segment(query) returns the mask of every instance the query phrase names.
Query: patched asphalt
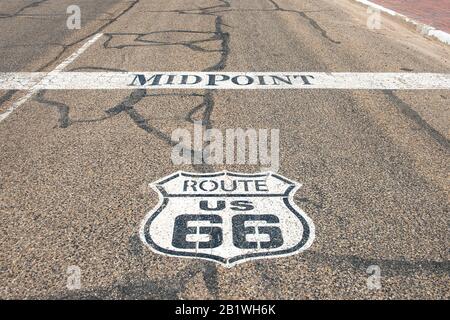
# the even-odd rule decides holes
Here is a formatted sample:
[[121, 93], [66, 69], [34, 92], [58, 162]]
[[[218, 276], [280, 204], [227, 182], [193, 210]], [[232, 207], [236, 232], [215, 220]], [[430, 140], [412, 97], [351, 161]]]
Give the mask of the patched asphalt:
[[[0, 124], [0, 241], [0, 298], [42, 298], [259, 299], [360, 299], [405, 298], [449, 299], [448, 202], [450, 91], [340, 90], [194, 90], [78, 90], [41, 91]], [[450, 72], [450, 47], [422, 36], [409, 26], [384, 16], [381, 31], [366, 28], [367, 10], [353, 1], [243, 0], [81, 1], [83, 28], [71, 31], [66, 28], [66, 9], [71, 1], [6, 1], [0, 3], [0, 72], [50, 71], [76, 50], [91, 36], [100, 32], [105, 34], [64, 71], [113, 71], [354, 72]], [[158, 196], [147, 184], [179, 170], [202, 172], [226, 170], [250, 173], [260, 171], [260, 165], [173, 165], [171, 132], [179, 128], [193, 129], [193, 120], [202, 120], [205, 127], [225, 130], [229, 128], [280, 129], [280, 174], [303, 185], [293, 199], [314, 221], [317, 236], [310, 250], [288, 257], [250, 261], [229, 269], [208, 261], [168, 257], [151, 252], [138, 237], [142, 219], [158, 202]], [[82, 289], [67, 290], [67, 267], [76, 264], [82, 270]], [[382, 289], [367, 289], [368, 266], [380, 266]], [[19, 99], [24, 92], [0, 91], [0, 112]]]

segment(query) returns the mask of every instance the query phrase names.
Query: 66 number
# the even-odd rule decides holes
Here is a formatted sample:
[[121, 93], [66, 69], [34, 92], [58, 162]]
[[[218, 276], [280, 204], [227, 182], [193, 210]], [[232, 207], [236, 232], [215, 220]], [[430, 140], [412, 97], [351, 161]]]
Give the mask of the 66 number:
[[[186, 214], [177, 216], [175, 220], [172, 244], [175, 248], [184, 249], [209, 249], [216, 248], [222, 245], [223, 241], [223, 230], [221, 226], [223, 220], [220, 215], [212, 214]], [[233, 243], [235, 247], [242, 249], [270, 249], [277, 248], [283, 245], [283, 239], [281, 229], [273, 224], [279, 224], [279, 219], [276, 215], [270, 214], [239, 214], [232, 217], [232, 227]], [[253, 205], [248, 201], [231, 201], [231, 209], [235, 211], [248, 211], [254, 209]], [[201, 201], [200, 206], [201, 210], [218, 211], [225, 209], [225, 201], [218, 201], [216, 208], [209, 208], [207, 201]], [[205, 234], [208, 240], [204, 241], [194, 241], [188, 239], [193, 236], [200, 236]], [[207, 226], [189, 226], [189, 222], [207, 222]], [[253, 226], [259, 222], [264, 222], [272, 225]], [[252, 227], [246, 224], [253, 222]], [[264, 240], [260, 240], [263, 236]]]

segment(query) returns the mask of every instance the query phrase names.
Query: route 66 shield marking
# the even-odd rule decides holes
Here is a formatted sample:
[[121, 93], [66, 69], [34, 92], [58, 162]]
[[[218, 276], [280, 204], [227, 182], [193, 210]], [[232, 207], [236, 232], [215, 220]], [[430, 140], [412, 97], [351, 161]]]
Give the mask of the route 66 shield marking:
[[205, 259], [217, 262], [229, 267], [253, 259], [272, 258], [292, 255], [310, 248], [315, 236], [314, 222], [293, 202], [293, 196], [300, 185], [272, 172], [253, 174], [230, 173], [226, 171], [208, 174], [195, 174], [179, 171], [150, 185], [160, 196], [160, 202], [144, 219], [141, 229], [141, 240], [157, 253], [177, 257]]

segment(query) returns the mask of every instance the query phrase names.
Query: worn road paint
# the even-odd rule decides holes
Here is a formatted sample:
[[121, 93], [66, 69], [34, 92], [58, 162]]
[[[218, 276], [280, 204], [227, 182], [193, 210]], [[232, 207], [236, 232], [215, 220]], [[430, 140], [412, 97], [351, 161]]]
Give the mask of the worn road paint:
[[228, 267], [253, 259], [273, 258], [293, 255], [310, 248], [315, 237], [315, 228], [312, 221], [293, 201], [293, 196], [301, 185], [272, 172], [255, 174], [232, 173], [227, 171], [205, 174], [196, 174], [179, 171], [150, 185], [160, 196], [159, 204], [144, 218], [140, 232], [142, 241], [150, 247], [152, 251], [160, 254], [184, 258], [194, 258], [214, 261]]
[[[18, 85], [15, 90], [29, 90], [26, 94], [17, 101], [15, 102], [3, 112], [0, 116], [0, 123], [4, 120], [13, 112], [22, 105], [28, 100], [37, 92], [42, 89], [40, 82], [43, 81], [47, 77], [51, 78], [55, 77], [60, 73], [70, 64], [74, 61], [82, 54], [104, 34], [100, 33], [90, 38], [86, 43], [49, 73], [20, 73], [18, 80]], [[3, 81], [3, 77], [4, 76], [0, 75], [0, 88]]]
[[0, 73], [0, 90], [21, 90], [28, 89], [36, 91], [41, 89], [50, 90], [140, 89], [238, 89], [242, 90], [249, 89], [347, 89], [354, 90], [358, 89], [371, 90], [415, 90], [450, 89], [450, 74], [434, 73], [344, 73], [292, 72], [256, 72], [252, 73], [224, 72], [217, 73], [211, 72], [152, 72], [148, 73], [124, 72], [53, 72], [49, 74], [43, 73]]

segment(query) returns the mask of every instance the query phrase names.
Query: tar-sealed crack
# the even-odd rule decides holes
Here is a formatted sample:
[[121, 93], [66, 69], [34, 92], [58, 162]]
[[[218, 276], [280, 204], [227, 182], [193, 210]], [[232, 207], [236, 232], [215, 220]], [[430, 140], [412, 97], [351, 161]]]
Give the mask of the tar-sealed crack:
[[[107, 22], [102, 25], [94, 31], [82, 37], [77, 40], [67, 44], [62, 44], [52, 43], [51, 46], [59, 46], [62, 48], [58, 54], [49, 61], [34, 71], [38, 72], [42, 72], [61, 59], [68, 50], [77, 45], [85, 41], [95, 35], [101, 32], [131, 10], [138, 4], [140, 0], [132, 0], [128, 6], [112, 19], [107, 19]], [[42, 0], [25, 6], [13, 14], [5, 15], [0, 14], [0, 19], [5, 18], [13, 18], [18, 16], [22, 13], [27, 9], [32, 7], [36, 7], [49, 0]], [[16, 90], [8, 90], [4, 95], [0, 97], [0, 107], [6, 102], [10, 100], [13, 95], [18, 91]]]
[[319, 23], [309, 16], [308, 16], [306, 12], [297, 10], [288, 9], [284, 9], [279, 6], [276, 2], [275, 0], [267, 0], [272, 3], [274, 7], [274, 11], [288, 12], [297, 14], [308, 21], [310, 25], [322, 35], [322, 37], [326, 39], [335, 44], [340, 44], [341, 42], [333, 39], [328, 35], [327, 31], [320, 26]]
[[23, 14], [27, 9], [32, 8], [38, 7], [42, 4], [49, 1], [50, 0], [40, 0], [26, 5], [22, 7], [15, 12], [11, 14], [8, 14], [0, 13], [0, 19], [13, 18], [17, 17]]
[[60, 59], [65, 53], [68, 49], [87, 40], [96, 34], [100, 33], [132, 9], [141, 1], [139, 0], [132, 0], [128, 6], [112, 19], [108, 19], [106, 23], [101, 26], [91, 33], [71, 43], [62, 45], [63, 49], [57, 56], [39, 69], [37, 71], [42, 71]]
[[413, 108], [401, 99], [391, 90], [385, 90], [384, 93], [389, 100], [408, 118], [415, 123], [435, 141], [447, 152], [450, 151], [450, 143], [448, 139], [424, 120]]
[[285, 12], [295, 14], [308, 21], [308, 22], [314, 29], [320, 33], [323, 38], [334, 44], [340, 44], [341, 42], [333, 39], [329, 36], [327, 32], [316, 20], [309, 16], [306, 11], [295, 10], [282, 8], [275, 0], [266, 0], [272, 4], [273, 8], [269, 9], [239, 9], [231, 8], [231, 4], [229, 2], [221, 1], [225, 4], [198, 9], [180, 9], [176, 10], [156, 11], [150, 11], [153, 12], [168, 13], [191, 14], [205, 14], [214, 15], [219, 13], [234, 12], [276, 12]]

